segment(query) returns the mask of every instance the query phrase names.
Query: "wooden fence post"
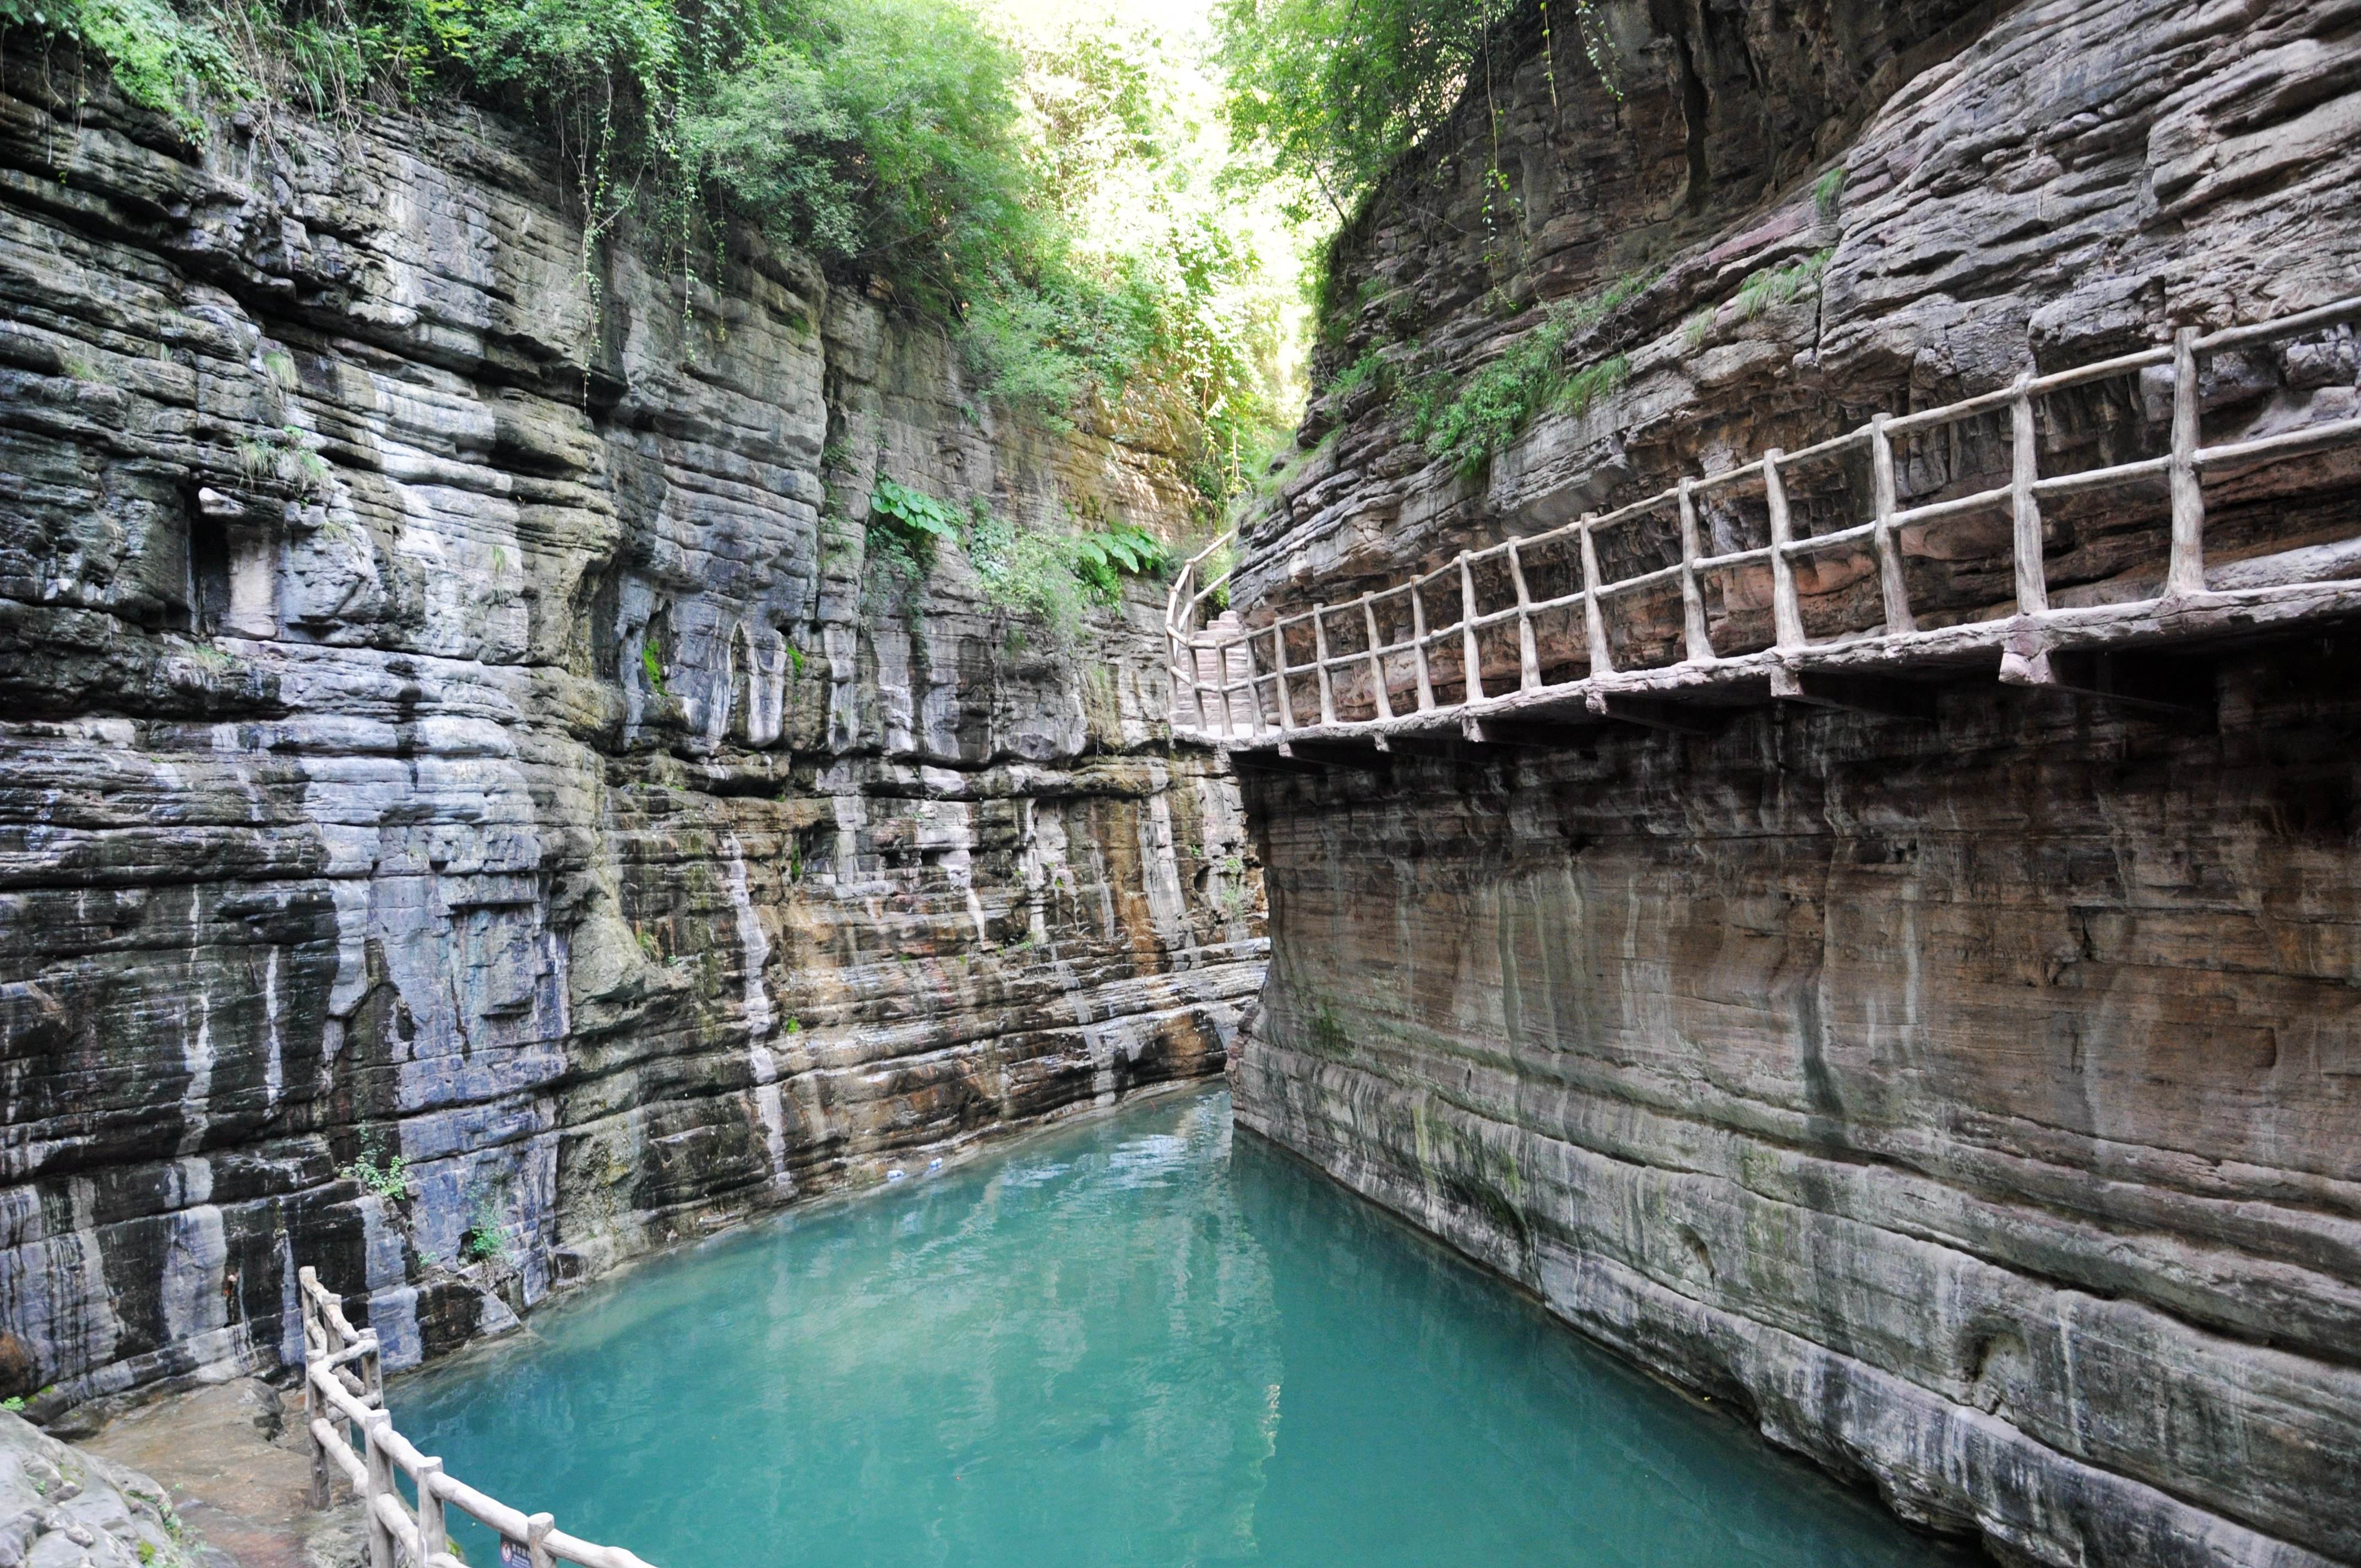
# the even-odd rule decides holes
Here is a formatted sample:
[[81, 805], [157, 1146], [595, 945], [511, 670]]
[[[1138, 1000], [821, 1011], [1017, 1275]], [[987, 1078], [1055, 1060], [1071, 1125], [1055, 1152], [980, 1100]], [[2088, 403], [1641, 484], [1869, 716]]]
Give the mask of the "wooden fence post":
[[1520, 644], [1520, 688], [1526, 691], [1538, 690], [1542, 684], [1535, 633], [1531, 612], [1531, 597], [1521, 565], [1520, 542], [1513, 539], [1509, 542], [1508, 557], [1517, 605]]
[[1168, 704], [1168, 718], [1179, 713], [1178, 686], [1180, 675], [1179, 654], [1180, 643], [1168, 614], [1168, 620], [1165, 633], [1168, 680], [1172, 684], [1172, 696]]
[[1251, 735], [1259, 741], [1266, 729], [1259, 686], [1259, 678], [1255, 668], [1254, 634], [1249, 630], [1243, 630], [1236, 644], [1244, 670], [1244, 700], [1248, 709]]
[[1202, 650], [1192, 641], [1190, 646], [1191, 692], [1191, 699], [1197, 717], [1199, 733], [1210, 735], [1212, 729], [1209, 711], [1205, 700], [1202, 655]]
[[302, 1414], [311, 1464], [310, 1506], [316, 1510], [329, 1507], [330, 1486], [327, 1454], [314, 1424], [327, 1415], [326, 1402], [314, 1385], [315, 1367], [321, 1353], [315, 1346], [315, 1339], [324, 1343], [325, 1326], [318, 1311], [314, 1295], [317, 1286], [316, 1271], [306, 1265], [299, 1269], [299, 1322], [302, 1334], [304, 1369]]
[[528, 1546], [532, 1568], [555, 1568], [555, 1559], [547, 1545], [547, 1538], [554, 1529], [554, 1517], [547, 1513], [539, 1513], [528, 1517]]
[[1714, 658], [1697, 567], [1700, 548], [1692, 480], [1685, 476], [1678, 483], [1678, 507], [1682, 563], [1681, 583], [1684, 609], [1686, 657], [1692, 663], [1708, 663]]
[[1587, 513], [1581, 518], [1578, 532], [1583, 577], [1583, 601], [1591, 676], [1612, 673], [1614, 668], [1608, 632], [1598, 598], [1599, 572], [1592, 524], [1596, 514]]
[[2012, 405], [2013, 446], [2011, 488], [2015, 574], [2019, 614], [2035, 614], [2048, 609], [2041, 517], [2038, 501], [2033, 488], [2038, 476], [2036, 425], [2029, 387], [2031, 372], [2020, 374]]
[[376, 1328], [372, 1326], [360, 1331], [357, 1344], [361, 1354], [354, 1364], [361, 1385], [359, 1397], [364, 1403], [379, 1409], [383, 1407], [381, 1363]]
[[417, 1503], [416, 1515], [420, 1536], [420, 1568], [429, 1568], [434, 1558], [447, 1552], [448, 1541], [444, 1502], [433, 1485], [443, 1474], [443, 1461], [438, 1457], [423, 1457], [420, 1462], [416, 1478]]
[[1361, 600], [1364, 616], [1367, 656], [1372, 682], [1376, 718], [1389, 718], [1392, 715], [1380, 654], [1378, 625], [1376, 620], [1372, 596], [1365, 592]]
[[2200, 438], [2200, 408], [2194, 345], [2198, 335], [2195, 326], [2182, 326], [2175, 332], [2173, 348], [2174, 394], [2169, 468], [2171, 507], [2169, 555], [2165, 597], [2175, 598], [2204, 591], [2203, 558], [2204, 500], [2195, 458]]
[[1235, 642], [1216, 642], [1213, 646], [1213, 682], [1221, 695], [1221, 739], [1230, 742], [1237, 739], [1237, 703], [1230, 695], [1230, 658]]
[[1773, 591], [1774, 643], [1780, 649], [1802, 648], [1806, 641], [1800, 612], [1799, 597], [1786, 548], [1792, 541], [1792, 522], [1783, 480], [1777, 468], [1784, 452], [1777, 446], [1767, 449], [1762, 458], [1769, 517], [1770, 554]]
[[1873, 415], [1871, 431], [1874, 554], [1879, 568], [1885, 634], [1893, 635], [1915, 630], [1900, 560], [1899, 545], [1893, 530], [1893, 519], [1897, 508], [1897, 489], [1888, 414], [1882, 411]]
[[1430, 711], [1435, 707], [1428, 656], [1427, 631], [1422, 601], [1422, 587], [1414, 576], [1410, 590], [1411, 607], [1418, 707], [1421, 712]]
[[1323, 604], [1317, 604], [1313, 611], [1314, 644], [1322, 724], [1326, 725], [1336, 723], [1332, 674], [1329, 663], [1330, 655], [1324, 619], [1328, 608]]
[[1458, 557], [1462, 602], [1463, 657], [1465, 667], [1463, 707], [1484, 700], [1477, 631], [1476, 625], [1477, 603], [1469, 554], [1463, 551]]
[[1274, 649], [1274, 683], [1276, 687], [1279, 727], [1282, 733], [1291, 731], [1294, 727], [1291, 707], [1291, 696], [1287, 681], [1288, 666], [1286, 659], [1285, 632], [1279, 618], [1275, 616], [1271, 630]]
[[382, 1434], [391, 1427], [390, 1415], [380, 1409], [373, 1411], [364, 1427], [364, 1502], [369, 1568], [397, 1568], [394, 1537], [380, 1510], [379, 1499], [390, 1494], [398, 1496], [391, 1478], [391, 1464], [382, 1441]]

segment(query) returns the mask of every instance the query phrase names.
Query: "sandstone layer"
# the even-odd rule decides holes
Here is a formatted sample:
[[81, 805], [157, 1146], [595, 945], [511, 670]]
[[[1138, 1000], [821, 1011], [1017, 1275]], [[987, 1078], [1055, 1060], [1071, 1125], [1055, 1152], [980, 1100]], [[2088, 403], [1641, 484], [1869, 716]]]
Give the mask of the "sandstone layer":
[[1024, 424], [979, 405], [945, 336], [741, 236], [719, 275], [685, 277], [627, 233], [588, 247], [548, 148], [464, 113], [319, 124], [253, 110], [192, 145], [66, 55], [10, 35], [0, 111], [0, 1393], [36, 1394], [35, 1413], [162, 1380], [269, 1365], [293, 1350], [298, 1264], [364, 1302], [396, 1365], [483, 1330], [636, 1252], [1139, 1085], [1215, 1070], [1261, 969], [1260, 898], [1232, 783], [1216, 756], [1168, 743], [1156, 584], [1094, 615], [1074, 647], [992, 608], [955, 548], [914, 583], [867, 559], [870, 488], [879, 475], [1038, 527], [1122, 516], [1177, 540], [1191, 524], [1173, 461], [1112, 415], [1071, 431]]
[[[1237, 1072], [1239, 1118], [1534, 1289], [1570, 1323], [1750, 1416], [1771, 1439], [1874, 1484], [1899, 1511], [2020, 1562], [2155, 1565], [2361, 1562], [2361, 1083], [2353, 631], [2324, 625], [2312, 636], [2190, 651], [2149, 671], [2200, 718], [1999, 685], [1986, 668], [1925, 687], [1930, 722], [1763, 704], [1698, 737], [1599, 726], [1531, 748], [1247, 776], [1271, 894], [1272, 978]], [[1552, 82], [1534, 39], [1494, 75], [1498, 163], [1481, 100], [1399, 172], [1348, 237], [1342, 296], [1358, 311], [1328, 358], [1466, 372], [1532, 328], [1528, 302], [1596, 297], [1627, 273], [1636, 285], [1571, 334], [1569, 369], [1625, 355], [1628, 371], [1584, 410], [1546, 412], [1477, 474], [1422, 452], [1378, 376], [1321, 399], [1276, 503], [1248, 528], [1237, 600], [1246, 621], [1396, 580], [1404, 570], [1899, 412], [2163, 340], [2174, 325], [2254, 322], [2361, 291], [2361, 7], [2026, 1], [2014, 6], [1602, 6], [1616, 99], [1561, 37]], [[2214, 581], [2310, 570], [2361, 529], [2349, 462], [2224, 477], [2208, 488]], [[2352, 334], [2344, 329], [2206, 369], [2206, 440], [2349, 416], [2361, 403]], [[2044, 514], [2051, 602], [2115, 603], [2158, 591], [2161, 498], [2135, 496]], [[2005, 517], [1901, 542], [1922, 627], [2013, 612]], [[2044, 474], [2153, 451], [2170, 382], [2125, 380], [2039, 411]], [[2005, 421], [1898, 454], [1904, 505], [1977, 490], [2010, 464]], [[1874, 629], [1874, 564], [1840, 558], [1799, 576], [1812, 637]], [[1707, 589], [1718, 652], [1770, 643], [1768, 585], [1724, 576]], [[1618, 668], [1680, 657], [1678, 598], [1617, 609]], [[1804, 533], [1861, 518], [1862, 476], [1841, 476], [1797, 504]], [[1679, 559], [1663, 526], [1609, 543], [1610, 577]], [[1543, 664], [1562, 680], [1589, 658], [1579, 622], [1543, 629]], [[1761, 544], [1761, 515], [1729, 508], [1703, 518], [1714, 550]], [[1481, 187], [1497, 166], [1520, 202], [1487, 232]], [[1339, 709], [1367, 715], [1368, 689], [1344, 678]], [[1514, 641], [1484, 658], [1515, 684]]]

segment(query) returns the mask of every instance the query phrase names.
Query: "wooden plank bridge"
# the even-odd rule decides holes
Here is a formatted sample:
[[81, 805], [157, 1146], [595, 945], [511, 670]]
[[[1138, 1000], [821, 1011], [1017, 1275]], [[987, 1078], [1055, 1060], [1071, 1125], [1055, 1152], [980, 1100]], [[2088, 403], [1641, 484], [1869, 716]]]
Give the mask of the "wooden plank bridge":
[[[1693, 478], [1614, 510], [1460, 554], [1382, 588], [1250, 624], [1214, 610], [1231, 574], [1206, 575], [1227, 533], [1183, 565], [1167, 600], [1174, 731], [1265, 767], [1363, 765], [1383, 755], [1563, 744], [1581, 727], [1615, 720], [1672, 730], [1709, 729], [1734, 708], [1778, 700], [1930, 718], [1935, 683], [1977, 677], [2087, 693], [2163, 713], [2189, 707], [2191, 694], [2142, 674], [2143, 653], [2361, 614], [2361, 484], [2334, 458], [2361, 443], [2361, 378], [2353, 368], [2361, 295], [2298, 313], [2206, 334], [2182, 326], [2167, 345], [2047, 375], [1926, 411], [1887, 415], [1819, 444]], [[2301, 460], [2343, 514], [2299, 537], [2207, 556], [2208, 486], [2225, 487], [2248, 504]], [[2162, 451], [2045, 476], [2040, 463], [2044, 412], [2055, 450], [2091, 415], [2051, 401], [2079, 392], [2118, 414], [2101, 452], [2145, 424], [2169, 423]], [[1914, 607], [1914, 562], [1927, 595], [1926, 561], [1969, 558], [1983, 538], [2005, 596]], [[2083, 556], [2106, 561], [2108, 582], [2056, 593], [2059, 511], [2108, 507]], [[2258, 387], [2276, 396], [2232, 438], [2204, 443], [2206, 404], [2252, 407]], [[1951, 476], [1917, 505], [1899, 504], [1896, 454], [1906, 442], [1922, 459], [1911, 471]], [[2000, 482], [1967, 488], [1979, 425], [2004, 422], [1980, 450], [2009, 453]], [[2136, 411], [2169, 380], [2169, 421]]]

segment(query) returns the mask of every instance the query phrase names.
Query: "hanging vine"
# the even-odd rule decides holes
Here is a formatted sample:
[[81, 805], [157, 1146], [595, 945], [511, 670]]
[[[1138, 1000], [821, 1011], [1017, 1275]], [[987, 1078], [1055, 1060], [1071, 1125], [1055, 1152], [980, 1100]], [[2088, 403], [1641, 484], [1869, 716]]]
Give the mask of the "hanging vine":
[[1548, 0], [1538, 0], [1543, 48], [1544, 74], [1554, 115], [1560, 113], [1561, 109], [1554, 67], [1554, 50]]

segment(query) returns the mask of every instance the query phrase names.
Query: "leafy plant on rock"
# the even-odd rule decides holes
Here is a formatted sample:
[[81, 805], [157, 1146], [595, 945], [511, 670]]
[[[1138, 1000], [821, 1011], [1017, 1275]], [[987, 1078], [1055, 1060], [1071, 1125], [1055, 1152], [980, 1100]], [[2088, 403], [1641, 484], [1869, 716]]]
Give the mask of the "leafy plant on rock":
[[500, 1192], [496, 1185], [478, 1177], [468, 1188], [468, 1219], [460, 1242], [460, 1254], [467, 1262], [492, 1261], [503, 1266], [513, 1264], [514, 1255], [503, 1216]]
[[1060, 645], [1072, 641], [1092, 605], [1113, 605], [1120, 600], [1124, 576], [1160, 575], [1171, 569], [1170, 549], [1145, 529], [1126, 521], [1075, 534], [1026, 528], [979, 505], [971, 515], [967, 549], [987, 603], [1045, 627]]
[[339, 1170], [340, 1177], [358, 1183], [369, 1194], [390, 1201], [406, 1201], [413, 1195], [405, 1158], [398, 1155], [385, 1160], [376, 1139], [372, 1136], [364, 1140], [361, 1153]]
[[1477, 476], [1543, 411], [1580, 412], [1623, 384], [1631, 370], [1628, 356], [1615, 353], [1569, 373], [1565, 363], [1568, 341], [1642, 287], [1620, 282], [1599, 299], [1553, 305], [1538, 325], [1516, 339], [1504, 352], [1460, 381], [1436, 372], [1407, 381], [1397, 394], [1394, 406], [1411, 438], [1465, 476]]

